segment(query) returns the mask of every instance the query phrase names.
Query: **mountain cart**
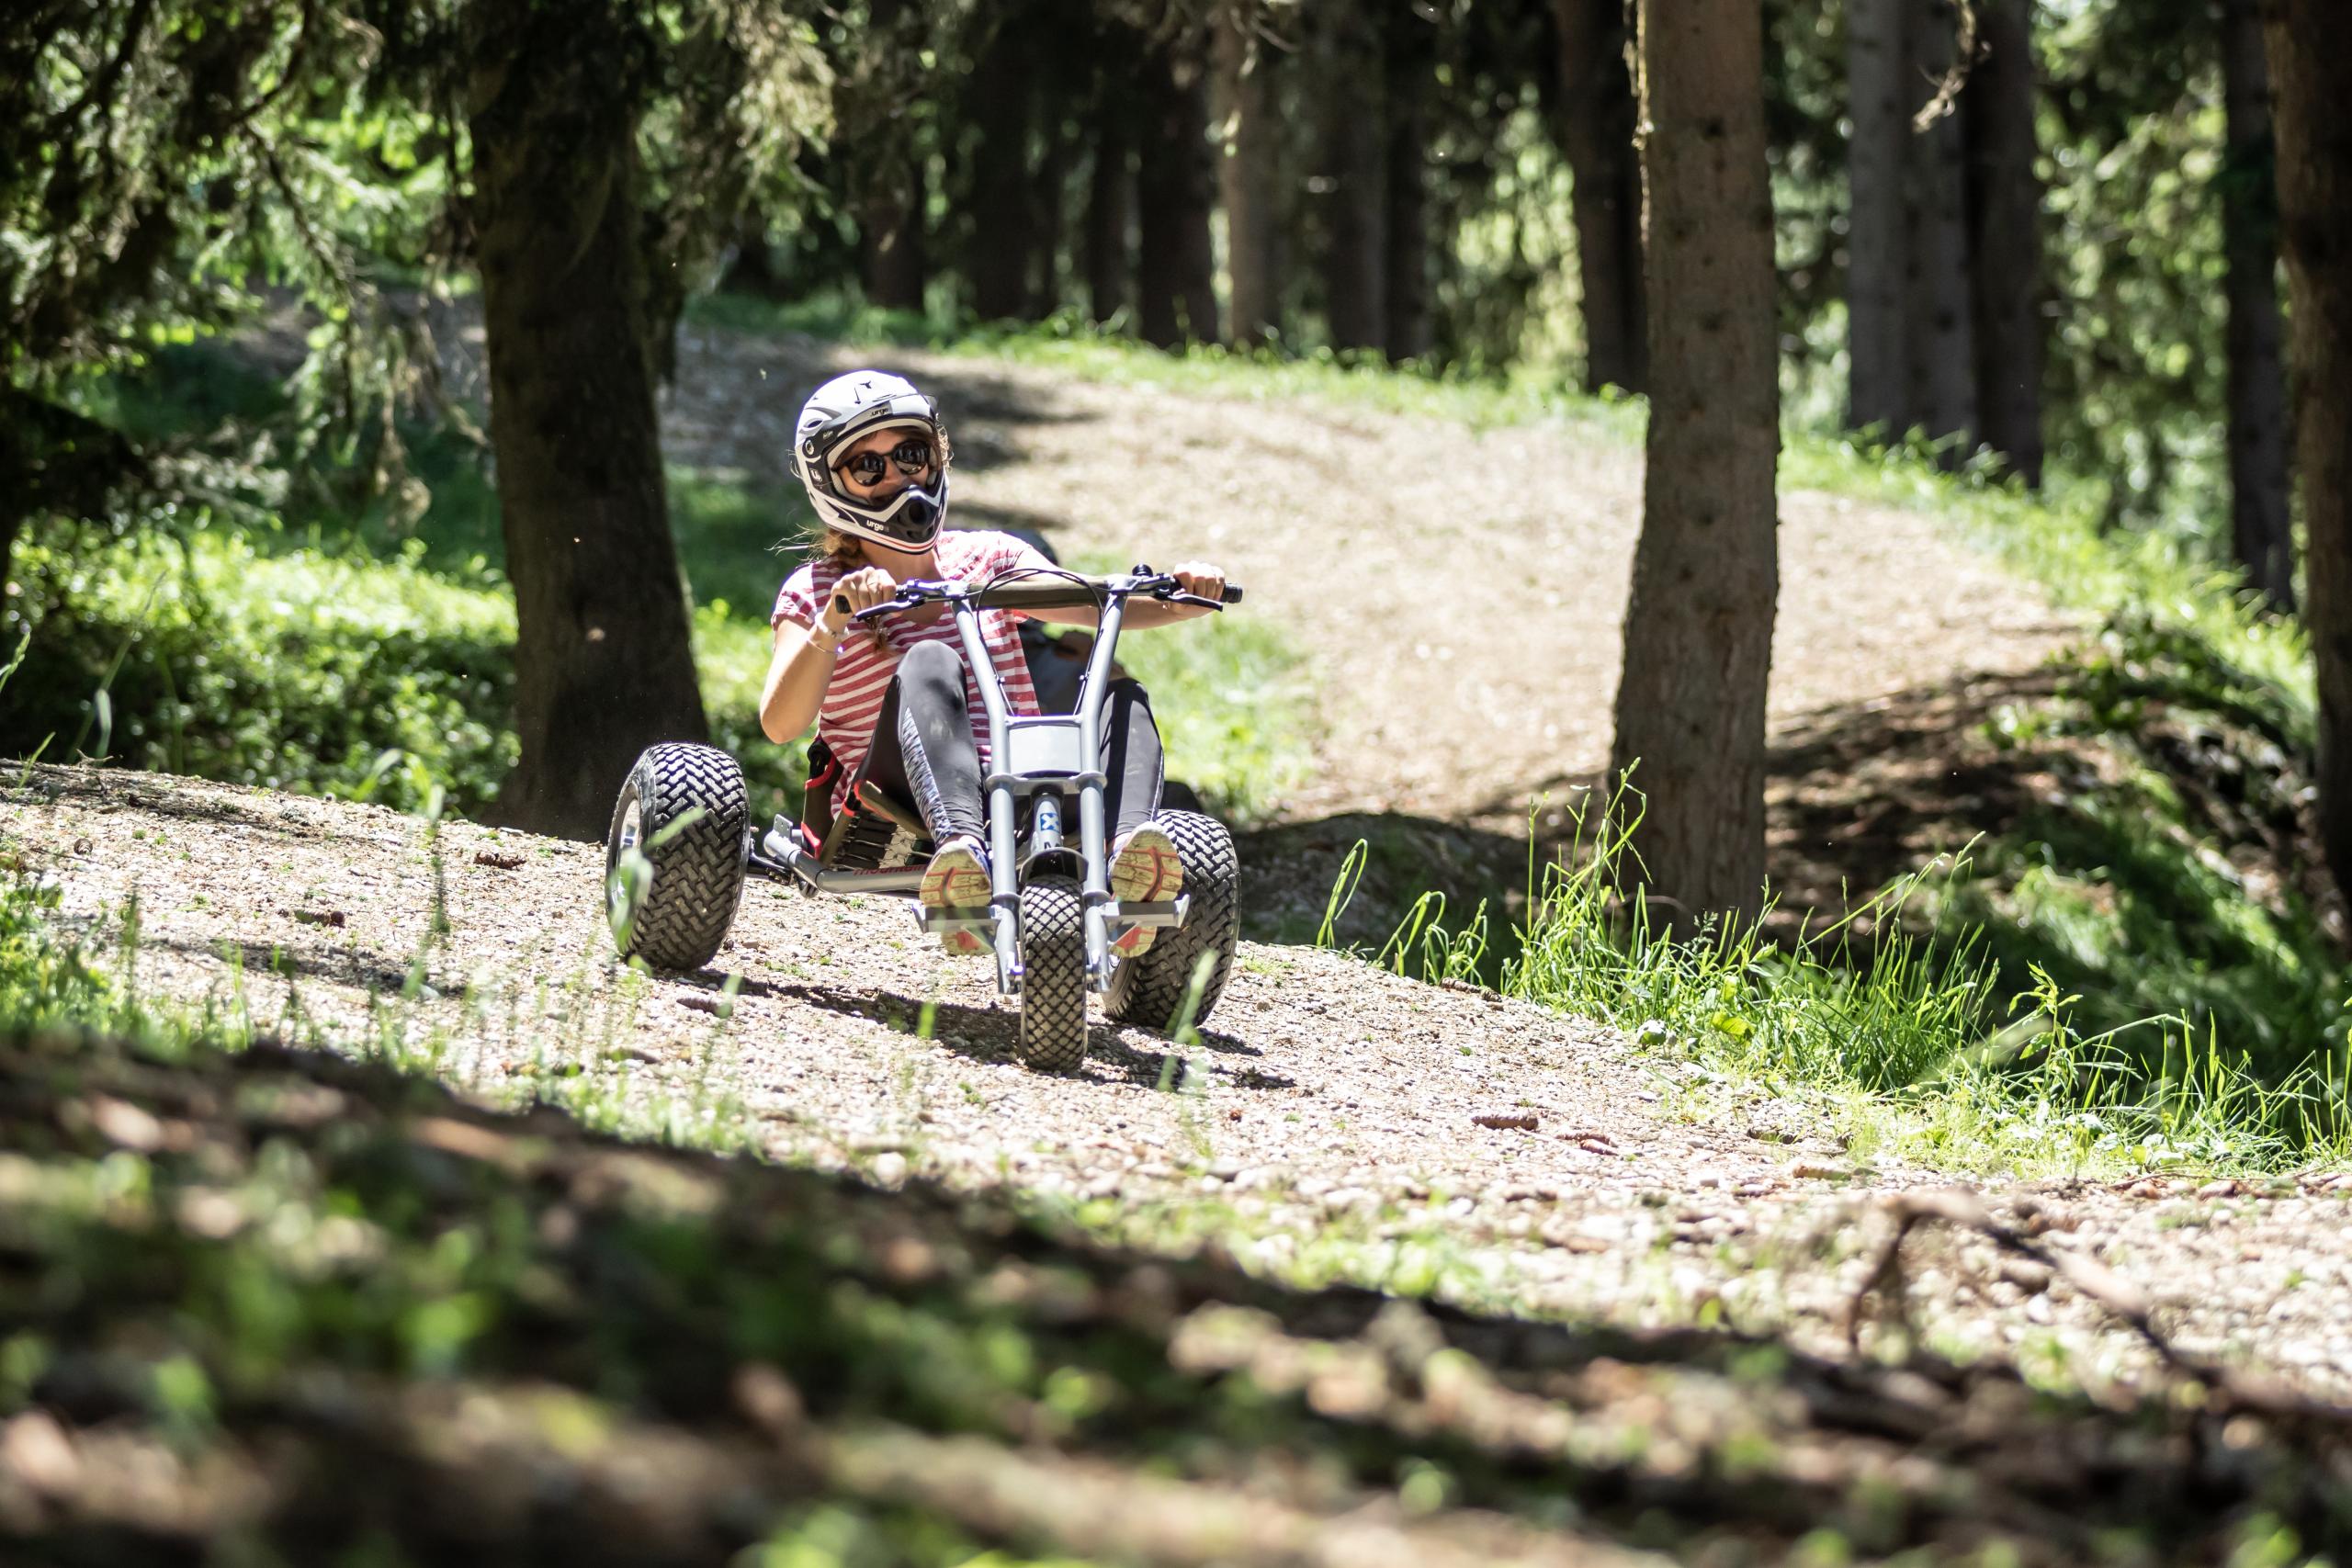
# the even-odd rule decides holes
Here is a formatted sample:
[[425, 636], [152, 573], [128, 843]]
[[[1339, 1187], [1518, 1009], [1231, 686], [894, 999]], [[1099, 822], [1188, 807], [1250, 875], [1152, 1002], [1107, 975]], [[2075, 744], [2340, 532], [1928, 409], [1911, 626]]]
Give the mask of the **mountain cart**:
[[[908, 581], [892, 599], [856, 615], [858, 620], [934, 604], [948, 607], [985, 705], [992, 763], [982, 783], [991, 888], [986, 907], [913, 908], [917, 929], [927, 936], [978, 932], [995, 959], [999, 992], [1019, 998], [1018, 1055], [1034, 1068], [1072, 1070], [1084, 1059], [1089, 993], [1100, 992], [1111, 1021], [1169, 1029], [1197, 985], [1192, 1018], [1204, 1021], [1223, 992], [1238, 942], [1237, 860], [1229, 831], [1205, 814], [1163, 810], [1156, 818], [1176, 847], [1184, 873], [1182, 894], [1170, 902], [1122, 905], [1108, 889], [1105, 805], [1099, 739], [1124, 605], [1135, 596], [1207, 605], [1168, 576], [1139, 566], [1131, 574], [1094, 577], [1030, 567], [981, 581]], [[696, 971], [716, 956], [752, 874], [786, 882], [809, 895], [859, 893], [915, 897], [934, 847], [916, 809], [865, 780], [837, 816], [829, 805], [839, 765], [814, 741], [807, 804], [799, 821], [779, 813], [764, 833], [754, 833], [741, 768], [726, 751], [695, 743], [662, 743], [643, 751], [620, 791], [607, 840], [607, 888], [619, 951], [659, 970]], [[983, 638], [979, 613], [989, 606], [1043, 613], [1084, 604], [1097, 608], [1100, 619], [1073, 714], [1012, 716]], [[1140, 954], [1121, 958], [1113, 944], [1137, 926], [1159, 933]], [[1238, 603], [1242, 591], [1227, 587], [1223, 603]]]

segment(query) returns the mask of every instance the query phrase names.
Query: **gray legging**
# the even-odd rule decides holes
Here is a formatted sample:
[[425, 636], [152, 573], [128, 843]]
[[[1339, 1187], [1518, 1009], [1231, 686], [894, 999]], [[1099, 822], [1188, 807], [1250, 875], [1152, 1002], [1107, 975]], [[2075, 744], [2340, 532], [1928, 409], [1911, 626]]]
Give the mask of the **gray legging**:
[[[872, 744], [858, 770], [858, 782], [873, 781], [896, 799], [918, 808], [935, 842], [964, 832], [985, 840], [981, 776], [967, 700], [967, 665], [956, 648], [926, 640], [907, 651], [884, 695]], [[1113, 838], [1148, 820], [1158, 808], [1164, 779], [1161, 744], [1144, 688], [1133, 679], [1120, 679], [1107, 689], [1102, 720], [1101, 765], [1105, 776], [1105, 819]]]

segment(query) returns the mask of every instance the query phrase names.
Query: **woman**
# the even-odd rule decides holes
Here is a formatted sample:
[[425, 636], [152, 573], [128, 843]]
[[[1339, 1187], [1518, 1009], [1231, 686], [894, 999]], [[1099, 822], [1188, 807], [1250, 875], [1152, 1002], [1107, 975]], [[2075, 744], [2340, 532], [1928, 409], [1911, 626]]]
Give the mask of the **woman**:
[[[797, 738], [812, 722], [842, 767], [832, 802], [837, 813], [865, 779], [918, 807], [937, 848], [921, 883], [920, 899], [931, 907], [984, 907], [991, 895], [980, 786], [989, 750], [984, 705], [945, 606], [891, 612], [860, 626], [850, 615], [893, 598], [900, 581], [916, 579], [984, 580], [1010, 568], [1054, 569], [1034, 547], [1001, 533], [944, 530], [951, 450], [933, 401], [899, 376], [863, 370], [833, 378], [810, 396], [796, 425], [794, 462], [825, 534], [818, 555], [786, 579], [771, 616], [775, 643], [760, 707], [763, 733], [779, 743]], [[1142, 687], [1124, 679], [1106, 694], [1102, 742], [1106, 818], [1112, 831], [1109, 890], [1121, 902], [1167, 902], [1180, 892], [1183, 872], [1170, 837], [1153, 821], [1162, 784], [1160, 742]], [[1012, 713], [1036, 714], [1038, 703], [1016, 628], [1019, 612], [991, 608], [979, 613], [985, 642]], [[1149, 627], [1213, 613], [1204, 607], [1135, 598], [1124, 612], [1123, 628]], [[1216, 601], [1226, 584], [1216, 568], [1192, 562], [1170, 573], [1191, 592]], [[1129, 957], [1147, 949], [1156, 932], [1138, 927], [1122, 936], [1114, 951]], [[952, 952], [986, 952], [978, 933], [957, 931], [943, 938]], [[1097, 612], [1083, 606], [1053, 612], [1057, 620], [1092, 626]]]

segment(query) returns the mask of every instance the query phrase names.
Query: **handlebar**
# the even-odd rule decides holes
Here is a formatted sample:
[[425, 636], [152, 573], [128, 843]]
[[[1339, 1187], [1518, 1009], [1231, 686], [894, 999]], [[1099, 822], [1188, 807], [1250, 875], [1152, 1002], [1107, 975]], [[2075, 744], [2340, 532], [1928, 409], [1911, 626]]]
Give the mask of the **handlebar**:
[[1242, 602], [1243, 589], [1228, 584], [1217, 601], [1181, 591], [1172, 577], [1153, 574], [1073, 580], [1066, 578], [1035, 579], [973, 589], [957, 581], [916, 581], [902, 583], [893, 598], [862, 611], [851, 612], [845, 596], [835, 594], [833, 607], [862, 622], [892, 611], [941, 602], [967, 603], [977, 608], [998, 607], [1031, 611], [1098, 605], [1105, 597], [1143, 595], [1171, 603], [1203, 605], [1217, 608]]

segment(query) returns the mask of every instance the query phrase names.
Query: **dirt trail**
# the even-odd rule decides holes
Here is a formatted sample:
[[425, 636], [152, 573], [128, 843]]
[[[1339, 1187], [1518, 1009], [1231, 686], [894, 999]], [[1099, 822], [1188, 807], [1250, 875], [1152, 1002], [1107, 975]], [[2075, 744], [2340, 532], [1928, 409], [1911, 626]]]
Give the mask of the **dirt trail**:
[[[1367, 409], [1087, 382], [1058, 369], [909, 351], [875, 351], [688, 329], [682, 337], [677, 387], [665, 402], [665, 443], [671, 459], [788, 484], [789, 423], [820, 375], [869, 362], [905, 371], [941, 399], [958, 448], [954, 504], [964, 524], [1039, 527], [1060, 547], [1155, 560], [1210, 558], [1250, 589], [1250, 612], [1282, 623], [1313, 660], [1325, 726], [1317, 775], [1281, 807], [1292, 821], [1354, 811], [1404, 813], [1510, 829], [1522, 824], [1529, 796], [1605, 766], [1641, 491], [1641, 451], [1598, 425], [1563, 419], [1488, 430]], [[1928, 515], [1799, 491], [1782, 496], [1781, 583], [1770, 701], [1776, 734], [1810, 716], [1971, 675], [2020, 672], [2038, 663], [2066, 629], [2039, 593], [1939, 535]]]
[[[716, 969], [693, 977], [643, 979], [615, 969], [600, 919], [601, 852], [456, 823], [440, 829], [380, 809], [149, 775], [40, 767], [0, 795], [0, 844], [62, 888], [63, 917], [107, 948], [135, 894], [141, 934], [132, 976], [141, 996], [224, 1007], [239, 993], [266, 1032], [393, 1050], [492, 1093], [540, 1089], [594, 1116], [660, 1119], [734, 1096], [759, 1147], [894, 1185], [916, 1174], [1130, 1214], [1137, 1237], [1161, 1243], [1231, 1225], [1237, 1252], [1538, 1313], [1588, 1313], [1623, 1324], [1723, 1320], [1830, 1350], [1884, 1193], [1947, 1179], [1817, 1140], [1818, 1113], [1778, 1100], [1736, 1099], [1608, 1029], [1515, 1002], [1401, 979], [1328, 952], [1247, 944], [1225, 1003], [1189, 1063], [1157, 1034], [1098, 1027], [1081, 1075], [1045, 1078], [1012, 1062], [1013, 1021], [980, 964], [943, 963], [893, 900], [814, 901], [755, 884]], [[2352, 1277], [2352, 1176], [2259, 1186], [2052, 1182], [1996, 1191], [1996, 1211], [2053, 1243], [2093, 1254], [2151, 1291], [2179, 1342], [2352, 1394], [2352, 1331], [2340, 1310]], [[1911, 1303], [1939, 1346], [2003, 1351], [2093, 1381], [2145, 1366], [2143, 1351], [2064, 1284], [1951, 1243], [1926, 1250]], [[741, 976], [731, 1017], [718, 1016], [724, 973]], [[398, 1000], [422, 952], [424, 989]]]

